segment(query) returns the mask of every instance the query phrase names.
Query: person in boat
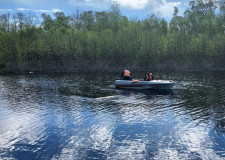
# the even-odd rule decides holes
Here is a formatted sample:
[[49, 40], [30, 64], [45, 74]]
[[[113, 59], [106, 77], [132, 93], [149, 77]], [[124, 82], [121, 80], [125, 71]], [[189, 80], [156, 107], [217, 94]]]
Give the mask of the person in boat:
[[126, 70], [124, 70], [121, 74], [122, 81], [123, 80], [132, 80], [130, 71]]
[[152, 74], [153, 73], [149, 73], [149, 71], [146, 75], [146, 78], [145, 76], [144, 81], [149, 81], [154, 80], [154, 78]]

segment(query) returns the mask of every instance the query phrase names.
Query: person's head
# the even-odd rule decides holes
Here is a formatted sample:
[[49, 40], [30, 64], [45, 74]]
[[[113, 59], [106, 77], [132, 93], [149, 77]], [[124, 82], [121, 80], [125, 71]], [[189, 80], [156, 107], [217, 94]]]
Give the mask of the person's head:
[[151, 75], [152, 75], [152, 73], [148, 74]]
[[148, 71], [146, 75], [150, 75], [150, 73]]

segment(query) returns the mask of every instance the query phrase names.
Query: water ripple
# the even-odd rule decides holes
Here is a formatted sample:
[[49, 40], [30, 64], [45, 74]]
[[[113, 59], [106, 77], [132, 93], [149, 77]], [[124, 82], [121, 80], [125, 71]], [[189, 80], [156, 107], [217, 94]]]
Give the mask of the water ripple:
[[[5, 76], [0, 78], [0, 159], [217, 159], [225, 159], [225, 118], [224, 113], [225, 105], [225, 74], [213, 73], [208, 74], [204, 73], [165, 73], [156, 73], [159, 78], [172, 79], [176, 81], [175, 89], [171, 92], [154, 92], [150, 91], [144, 92], [116, 90], [112, 84], [118, 75], [90, 74], [36, 75]], [[145, 73], [134, 73], [140, 77]]]

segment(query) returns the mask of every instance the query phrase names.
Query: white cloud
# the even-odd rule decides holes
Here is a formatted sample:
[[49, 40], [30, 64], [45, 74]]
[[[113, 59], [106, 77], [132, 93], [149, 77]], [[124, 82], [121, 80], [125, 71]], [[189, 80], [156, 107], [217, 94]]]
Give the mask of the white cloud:
[[96, 11], [96, 9], [99, 10], [107, 10], [112, 3], [112, 0], [68, 0], [68, 5], [76, 7], [87, 7], [94, 8]]
[[133, 9], [143, 9], [147, 6], [148, 2], [148, 0], [116, 0], [117, 4], [118, 3], [123, 7], [128, 8], [126, 7]]
[[[108, 10], [110, 6], [114, 3], [118, 3], [122, 12], [126, 15], [125, 12], [130, 12], [130, 14], [134, 14], [137, 15], [142, 14], [149, 15], [154, 12], [155, 13], [160, 13], [163, 17], [167, 18], [171, 18], [173, 14], [174, 10], [174, 7], [180, 6], [178, 7], [180, 15], [183, 13], [188, 4], [186, 2], [179, 0], [173, 0], [175, 1], [167, 0], [66, 0], [62, 2], [59, 0], [55, 0], [55, 2], [54, 2], [50, 0], [43, 1], [45, 0], [8, 0], [16, 2], [15, 1], [25, 8], [17, 8], [17, 10], [22, 11], [30, 11], [41, 12], [50, 13], [59, 12], [63, 10], [65, 12], [64, 8], [80, 7], [84, 10], [90, 10], [99, 11]], [[2, 11], [12, 11], [10, 10], [4, 9], [0, 9], [0, 13]], [[55, 7], [55, 9], [49, 9], [49, 6]], [[61, 7], [62, 10], [56, 8]], [[56, 4], [58, 5], [53, 5]]]
[[107, 4], [117, 3], [120, 5], [121, 9], [125, 9], [141, 11], [142, 10], [148, 11], [150, 15], [151, 12], [160, 13], [165, 17], [171, 18], [173, 14], [174, 10], [174, 6], [175, 7], [179, 6], [179, 10], [181, 14], [182, 13], [184, 9], [182, 7], [182, 2], [178, 1], [168, 2], [168, 0], [84, 0], [80, 1], [76, 0], [69, 0], [70, 4], [72, 4], [76, 6], [78, 5], [82, 6], [86, 6], [99, 8], [99, 6], [107, 6]]
[[12, 11], [12, 9], [0, 9], [0, 12], [8, 12]]
[[31, 11], [33, 9], [23, 8], [17, 8], [18, 11]]
[[53, 13], [58, 12], [62, 12], [62, 10], [58, 9], [54, 9], [50, 10], [38, 9], [40, 10], [35, 10], [33, 11], [40, 12]]
[[188, 6], [189, 6], [189, 3], [183, 3], [183, 5]]
[[105, 8], [107, 9], [111, 4], [115, 3], [115, 2], [119, 4], [121, 8], [137, 10], [150, 9], [156, 8], [166, 3], [166, 0], [131, 0], [70, 0], [68, 1], [70, 5], [79, 6], [85, 6], [99, 8]]
[[29, 11], [42, 12], [49, 13], [62, 12], [62, 10], [58, 9], [47, 10], [41, 9], [36, 9], [22, 8], [17, 8], [18, 11]]
[[169, 2], [168, 5], [177, 6], [181, 5], [183, 3], [179, 2]]
[[171, 19], [173, 15], [174, 9], [174, 7], [178, 7], [179, 5], [179, 14], [182, 15], [185, 10], [186, 6], [183, 4], [185, 3], [180, 0], [176, 0], [172, 1], [166, 0], [68, 0], [69, 5], [96, 8], [94, 9], [106, 10], [115, 2], [119, 4], [121, 11], [127, 10], [124, 12], [130, 11], [134, 11], [138, 16], [139, 12], [146, 13], [144, 14], [149, 15], [152, 13], [158, 13], [162, 16], [168, 19]]
[[121, 7], [132, 9], [142, 10], [143, 9], [150, 9], [158, 7], [166, 3], [166, 0], [156, 0], [158, 1], [154, 0], [111, 0], [118, 3], [118, 5], [119, 3]]
[[167, 4], [167, 2], [162, 5], [158, 8], [153, 11], [162, 13], [162, 16], [166, 18], [172, 18], [174, 10], [174, 6], [175, 7], [179, 6], [179, 13], [182, 14], [183, 14], [183, 13], [185, 9], [182, 5], [182, 2], [178, 2], [174, 1], [175, 2], [168, 2]]
[[62, 12], [62, 10], [58, 9], [52, 9], [51, 12]]

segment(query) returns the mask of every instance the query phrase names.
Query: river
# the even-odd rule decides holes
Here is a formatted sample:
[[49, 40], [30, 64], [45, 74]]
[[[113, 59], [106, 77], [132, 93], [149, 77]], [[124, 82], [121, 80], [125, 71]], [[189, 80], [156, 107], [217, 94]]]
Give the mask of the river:
[[[225, 159], [225, 72], [158, 72], [154, 73], [155, 77], [161, 79], [174, 80], [176, 83], [172, 91], [168, 92], [120, 90], [115, 89], [114, 82], [120, 75], [120, 73], [98, 74], [93, 73], [53, 74], [32, 74], [0, 76], [0, 159], [16, 159], [21, 160], [32, 159], [54, 159], [127, 159], [131, 160], [144, 159], [191, 159], [195, 160], [206, 159], [204, 160], [213, 159], [214, 160]], [[145, 72], [136, 72], [131, 75], [137, 78], [144, 78]]]

